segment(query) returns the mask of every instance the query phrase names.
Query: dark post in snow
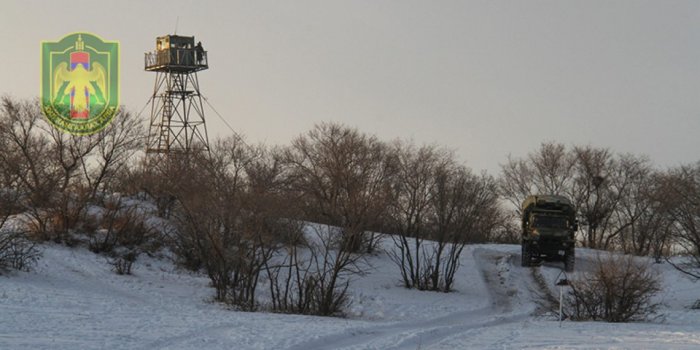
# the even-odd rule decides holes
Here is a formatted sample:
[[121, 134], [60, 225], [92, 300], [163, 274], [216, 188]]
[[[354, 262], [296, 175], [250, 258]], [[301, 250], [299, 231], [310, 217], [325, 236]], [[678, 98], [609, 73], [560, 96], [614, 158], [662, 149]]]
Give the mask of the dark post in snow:
[[[564, 278], [557, 281], [556, 285], [559, 286], [559, 317], [559, 327], [561, 327], [562, 320], [563, 296], [563, 288], [570, 285], [567, 277], [565, 272], [562, 271], [563, 275], [564, 273]], [[561, 277], [561, 272], [560, 275]]]

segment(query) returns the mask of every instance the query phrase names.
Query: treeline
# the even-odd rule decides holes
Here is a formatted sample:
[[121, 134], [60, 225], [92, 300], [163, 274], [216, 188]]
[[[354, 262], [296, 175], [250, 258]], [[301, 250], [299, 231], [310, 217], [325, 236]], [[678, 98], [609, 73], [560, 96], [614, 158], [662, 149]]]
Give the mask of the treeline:
[[[695, 278], [700, 279], [700, 163], [669, 169], [657, 169], [646, 157], [629, 154], [616, 154], [608, 149], [589, 146], [568, 147], [555, 143], [543, 143], [539, 149], [522, 158], [509, 158], [502, 166], [502, 173], [498, 181], [501, 197], [512, 205], [512, 216], [519, 217], [521, 209], [519, 205], [527, 195], [539, 193], [565, 195], [575, 204], [579, 221], [578, 246], [624, 253], [630, 255], [611, 255], [596, 260], [589, 270], [578, 273], [569, 280], [569, 286], [563, 300], [563, 308], [546, 297], [542, 297], [542, 304], [555, 315], [562, 311], [566, 318], [579, 321], [602, 320], [609, 322], [643, 321], [659, 318], [661, 305], [654, 296], [663, 290], [662, 279], [650, 264], [632, 256], [652, 256], [656, 262], [667, 261], [679, 270]], [[683, 255], [686, 259], [678, 260], [669, 259], [675, 255]]]
[[[524, 159], [508, 159], [499, 178], [484, 173], [476, 174], [457, 160], [453, 153], [437, 146], [420, 146], [404, 141], [386, 142], [352, 128], [336, 124], [319, 124], [284, 147], [252, 146], [236, 135], [213, 142], [211, 151], [201, 155], [143, 156], [145, 125], [123, 109], [108, 128], [95, 135], [79, 137], [61, 133], [45, 122], [36, 101], [19, 101], [4, 97], [0, 113], [0, 268], [23, 268], [37, 257], [34, 242], [55, 241], [70, 245], [85, 245], [94, 251], [109, 256], [117, 273], [128, 273], [140, 254], [151, 254], [167, 246], [180, 266], [207, 273], [216, 291], [216, 299], [250, 310], [266, 307], [276, 311], [328, 315], [341, 313], [347, 302], [351, 276], [367, 271], [366, 256], [379, 253], [380, 232], [389, 233], [395, 247], [390, 253], [405, 287], [450, 292], [461, 254], [466, 244], [482, 242], [518, 242], [520, 233], [515, 216], [523, 198], [532, 193], [564, 194], [573, 199], [579, 209], [582, 246], [664, 257], [683, 246], [700, 264], [699, 203], [700, 165], [659, 171], [643, 157], [614, 154], [606, 149], [546, 144]], [[153, 203], [163, 225], [155, 225], [143, 203]], [[259, 300], [260, 288], [265, 288], [266, 301]]]
[[579, 146], [568, 148], [564, 145], [555, 143], [544, 143], [538, 150], [521, 159], [509, 158], [502, 168], [499, 186], [502, 197], [519, 210], [518, 204], [530, 193], [547, 193], [564, 195], [571, 199], [577, 208], [580, 225], [578, 240], [580, 246], [611, 251], [617, 251], [642, 256], [653, 256], [659, 261], [672, 255], [681, 254], [689, 256], [693, 261], [680, 267], [685, 272], [699, 278], [698, 269], [700, 263], [700, 163], [669, 169], [658, 169], [644, 156], [614, 153], [608, 149], [589, 146]]
[[[208, 274], [216, 291], [216, 299], [251, 311], [266, 306], [276, 311], [327, 315], [340, 314], [346, 305], [351, 276], [367, 272], [367, 254], [379, 254], [380, 232], [396, 232], [394, 239], [401, 252], [393, 254], [407, 288], [451, 291], [464, 244], [500, 240], [505, 234], [495, 179], [485, 174], [476, 175], [457, 161], [452, 153], [434, 146], [419, 147], [407, 142], [387, 142], [338, 124], [320, 124], [283, 147], [250, 146], [236, 135], [213, 142], [209, 153], [163, 156], [141, 154], [144, 142], [143, 125], [130, 113], [122, 111], [105, 131], [91, 136], [72, 136], [57, 131], [42, 118], [37, 102], [3, 99], [0, 114], [2, 213], [3, 223], [15, 214], [14, 227], [3, 226], [3, 234], [13, 247], [23, 247], [2, 261], [4, 267], [21, 268], [36, 258], [35, 242], [49, 241], [83, 246], [109, 257], [117, 273], [128, 273], [140, 254], [152, 254], [167, 246], [180, 266]], [[158, 227], [149, 218], [147, 203], [155, 205], [154, 213], [164, 219]], [[264, 303], [258, 299], [261, 286], [268, 297]]]

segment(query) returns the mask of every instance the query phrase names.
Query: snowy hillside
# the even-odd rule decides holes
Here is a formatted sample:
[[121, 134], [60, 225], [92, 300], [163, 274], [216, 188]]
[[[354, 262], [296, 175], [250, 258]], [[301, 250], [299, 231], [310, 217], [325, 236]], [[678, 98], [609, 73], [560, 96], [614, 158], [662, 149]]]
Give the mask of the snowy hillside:
[[[118, 276], [110, 271], [111, 267], [103, 257], [85, 250], [53, 245], [42, 245], [43, 256], [33, 272], [22, 272], [0, 277], [0, 349], [369, 349], [700, 349], [700, 311], [687, 308], [698, 298], [698, 287], [667, 265], [655, 266], [663, 276], [666, 289], [662, 295], [666, 320], [655, 323], [620, 324], [563, 322], [561, 329], [555, 320], [537, 314], [531, 290], [539, 288], [532, 273], [540, 273], [555, 292], [554, 283], [560, 271], [556, 263], [533, 269], [519, 267], [519, 245], [469, 245], [463, 254], [454, 294], [407, 290], [399, 286], [397, 268], [384, 253], [371, 258], [372, 270], [367, 276], [360, 277], [351, 285], [353, 302], [348, 319], [232, 311], [218, 303], [211, 302], [213, 292], [206, 277], [185, 272], [176, 268], [165, 259], [141, 258], [135, 267], [133, 276]], [[596, 253], [581, 249], [578, 253], [578, 265], [584, 268]]]

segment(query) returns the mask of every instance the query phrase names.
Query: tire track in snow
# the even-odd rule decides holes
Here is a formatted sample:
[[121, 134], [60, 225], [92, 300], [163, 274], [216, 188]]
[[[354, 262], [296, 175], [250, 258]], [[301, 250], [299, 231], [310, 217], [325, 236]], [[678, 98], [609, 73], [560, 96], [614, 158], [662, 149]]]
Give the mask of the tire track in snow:
[[554, 287], [556, 281], [548, 280], [545, 276], [548, 270], [554, 270], [561, 273], [560, 277], [570, 279], [580, 273], [590, 271], [595, 265], [595, 260], [589, 256], [583, 256], [579, 254], [576, 258], [576, 268], [575, 272], [570, 272], [566, 273], [564, 269], [563, 263], [557, 262], [544, 262], [538, 266], [533, 266], [528, 268], [534, 284], [532, 286], [530, 291], [534, 302], [539, 306], [536, 311], [537, 315], [542, 316], [557, 314], [559, 305], [558, 293]]
[[538, 308], [537, 313], [540, 315], [544, 315], [552, 311], [557, 309], [559, 301], [554, 295], [545, 278], [542, 274], [539, 266], [535, 266], [529, 268], [534, 282], [537, 288], [531, 291], [535, 303], [538, 304]]
[[520, 280], [511, 276], [513, 256], [509, 254], [493, 250], [478, 248], [473, 252], [477, 266], [487, 287], [491, 301], [490, 305], [480, 309], [456, 312], [437, 318], [427, 320], [400, 322], [393, 324], [374, 327], [365, 327], [352, 329], [294, 345], [290, 349], [295, 350], [332, 349], [394, 349], [392, 350], [426, 348], [451, 338], [480, 329], [521, 321], [530, 318], [532, 310], [521, 310], [513, 313], [513, 308], [520, 305], [518, 296], [522, 293], [518, 288]]
[[513, 310], [513, 301], [518, 297], [520, 293], [514, 280], [514, 276], [511, 276], [512, 264], [512, 255], [492, 250], [482, 249], [474, 250], [475, 261], [484, 281], [485, 281], [491, 301], [492, 307], [496, 310], [502, 312], [508, 312]]

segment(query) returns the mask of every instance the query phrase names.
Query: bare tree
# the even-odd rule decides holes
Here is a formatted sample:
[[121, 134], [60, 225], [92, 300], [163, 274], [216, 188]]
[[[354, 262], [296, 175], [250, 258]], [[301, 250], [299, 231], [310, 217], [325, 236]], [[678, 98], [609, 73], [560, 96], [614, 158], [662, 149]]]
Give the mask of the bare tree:
[[616, 157], [607, 149], [587, 147], [574, 147], [576, 158], [576, 174], [571, 191], [571, 196], [579, 212], [580, 221], [583, 229], [583, 245], [590, 248], [596, 248], [608, 250], [616, 250], [625, 245], [623, 234], [637, 224], [647, 204], [643, 202], [645, 198], [639, 191], [649, 179], [651, 172], [651, 167], [647, 158], [627, 154]]
[[571, 187], [574, 175], [575, 157], [567, 151], [564, 145], [555, 143], [542, 143], [536, 152], [529, 153], [525, 159], [513, 159], [510, 155], [506, 164], [501, 165], [502, 174], [499, 183], [499, 188], [501, 196], [513, 205], [520, 217], [520, 205], [527, 196], [534, 194], [544, 194], [567, 195]]
[[418, 149], [411, 145], [396, 144], [396, 151], [398, 158], [398, 170], [394, 187], [396, 194], [391, 206], [392, 229], [397, 233], [391, 237], [396, 248], [388, 252], [400, 270], [404, 286], [408, 288], [427, 288], [427, 273], [425, 269], [430, 266], [430, 262], [424, 263], [423, 258], [429, 259], [424, 243], [431, 233], [426, 220], [430, 217], [432, 197], [434, 193], [433, 189], [436, 185], [436, 175], [437, 169], [448, 166], [452, 160], [449, 153], [432, 146], [424, 146]]
[[256, 291], [259, 277], [272, 252], [266, 236], [271, 233], [274, 226], [264, 214], [257, 211], [261, 206], [255, 206], [248, 202], [249, 180], [246, 171], [260, 155], [258, 151], [249, 147], [239, 138], [228, 138], [215, 144], [210, 155], [201, 155], [181, 161], [190, 164], [189, 171], [178, 175], [187, 176], [187, 181], [180, 182], [175, 191], [177, 202], [174, 218], [177, 226], [173, 243], [176, 254], [183, 260], [193, 259], [197, 261], [184, 261], [187, 266], [201, 265], [211, 280], [216, 292], [215, 300], [233, 304], [245, 310], [255, 310], [258, 306], [256, 299]]
[[399, 268], [405, 287], [449, 292], [452, 287], [462, 251], [467, 243], [486, 239], [495, 228], [500, 214], [495, 181], [486, 175], [477, 176], [455, 162], [452, 154], [431, 146], [425, 146], [417, 149], [412, 145], [397, 144], [399, 164], [394, 186], [396, 193], [391, 210], [394, 230], [398, 233], [392, 237], [396, 249], [388, 253]]
[[42, 122], [39, 108], [37, 103], [15, 101], [8, 97], [2, 97], [2, 115], [0, 127], [0, 138], [3, 139], [4, 153], [12, 156], [12, 161], [6, 169], [11, 171], [19, 186], [26, 191], [31, 202], [39, 204], [48, 202], [48, 198], [58, 186], [59, 182], [55, 165], [47, 162], [51, 152], [49, 140], [42, 133], [39, 126]]
[[650, 198], [645, 192], [649, 189], [652, 170], [648, 158], [635, 156], [630, 154], [623, 154], [616, 158], [610, 174], [610, 189], [607, 193], [609, 202], [612, 207], [611, 214], [602, 220], [602, 233], [597, 247], [608, 250], [617, 250], [626, 245], [624, 233], [629, 231], [643, 229], [640, 220], [645, 213], [649, 214]]
[[[290, 188], [290, 182], [286, 175], [286, 169], [282, 149], [268, 150], [259, 146], [255, 152], [259, 154], [246, 167], [247, 190], [244, 196], [242, 205], [245, 209], [243, 220], [244, 235], [255, 239], [257, 245], [256, 249], [259, 253], [259, 265], [255, 265], [255, 269], [262, 269], [268, 279], [271, 295], [272, 311], [308, 314], [313, 313], [310, 295], [316, 286], [310, 284], [308, 266], [301, 277], [302, 271], [297, 247], [306, 242], [303, 233], [304, 223], [295, 219], [300, 215]], [[261, 273], [257, 270], [250, 272]], [[298, 284], [305, 284], [304, 288]]]
[[83, 161], [99, 143], [101, 138], [99, 134], [80, 136], [66, 133], [48, 124], [42, 123], [41, 125], [50, 140], [50, 147], [48, 160], [57, 164], [60, 171], [57, 191], [62, 192], [66, 190], [69, 186], [83, 179], [79, 179], [81, 166]]
[[303, 314], [315, 314], [319, 311], [315, 306], [316, 274], [312, 271], [308, 253], [306, 247], [308, 243], [304, 233], [305, 223], [297, 218], [302, 216], [296, 203], [297, 199], [290, 187], [284, 155], [282, 149], [273, 149], [249, 164], [246, 171], [249, 183], [246, 205], [251, 211], [251, 227], [266, 237], [266, 252], [270, 255], [263, 262], [270, 293], [270, 309], [275, 312]]
[[49, 151], [46, 158], [39, 160], [55, 165], [52, 167], [58, 170], [53, 174], [57, 179], [57, 187], [51, 190], [53, 194], [49, 200], [45, 209], [37, 211], [39, 204], [32, 206], [31, 210], [36, 221], [41, 221], [40, 216], [47, 215], [48, 225], [45, 231], [40, 231], [43, 238], [65, 243], [72, 244], [73, 240], [71, 234], [85, 220], [86, 210], [90, 197], [88, 189], [80, 171], [81, 165], [99, 143], [99, 135], [78, 136], [66, 133], [46, 123], [42, 123], [41, 127], [49, 140]]
[[[342, 315], [349, 303], [348, 290], [353, 277], [364, 273], [367, 265], [363, 255], [354, 253], [346, 249], [341, 249], [345, 238], [342, 230], [337, 227], [319, 224], [308, 224], [298, 220], [288, 218], [298, 215], [293, 204], [296, 198], [287, 196], [286, 190], [277, 190], [286, 187], [284, 177], [268, 176], [276, 172], [275, 165], [268, 164], [262, 172], [257, 164], [255, 170], [249, 172], [253, 201], [265, 207], [253, 211], [259, 214], [251, 216], [259, 232], [265, 232], [268, 238], [265, 243], [267, 258], [263, 261], [269, 284], [271, 299], [271, 307], [273, 311], [327, 316]], [[259, 177], [261, 173], [267, 176]]]
[[627, 195], [622, 198], [619, 208], [615, 213], [616, 219], [620, 228], [620, 235], [616, 239], [624, 252], [642, 256], [654, 256], [657, 262], [661, 262], [663, 256], [667, 256], [671, 240], [671, 228], [673, 224], [669, 218], [668, 207], [669, 203], [666, 192], [668, 191], [665, 184], [664, 175], [653, 173], [649, 167], [645, 167], [633, 178]]
[[665, 193], [670, 204], [668, 208], [669, 217], [673, 223], [671, 227], [676, 244], [682, 248], [684, 254], [688, 260], [682, 263], [674, 263], [671, 259], [667, 259], [675, 268], [696, 279], [700, 279], [700, 162], [693, 166], [684, 166], [670, 171], [665, 183], [669, 191]]
[[575, 147], [573, 151], [576, 158], [575, 175], [571, 192], [572, 201], [578, 210], [581, 224], [584, 228], [582, 242], [585, 247], [594, 248], [602, 248], [605, 230], [619, 198], [615, 198], [612, 187], [614, 172], [615, 162], [611, 153], [608, 149], [603, 149], [587, 146], [585, 147]]
[[30, 132], [21, 130], [33, 127], [33, 121], [27, 122], [24, 117], [28, 114], [24, 108], [30, 108], [29, 104], [18, 104], [5, 96], [0, 109], [0, 151], [0, 193], [0, 273], [8, 269], [22, 269], [27, 268], [38, 259], [40, 254], [35, 248], [34, 243], [29, 240], [21, 226], [11, 222], [10, 217], [23, 211], [28, 191], [23, 181], [27, 176], [30, 167], [22, 162], [25, 158], [22, 152], [31, 153], [36, 149], [29, 144], [33, 141], [24, 141], [23, 135], [27, 135], [27, 139], [31, 139]]
[[120, 109], [113, 122], [96, 136], [96, 154], [92, 157], [80, 157], [80, 164], [91, 199], [95, 199], [100, 189], [104, 192], [116, 185], [117, 176], [127, 167], [137, 151], [143, 149], [143, 143], [145, 135], [145, 129], [139, 119], [130, 112]]
[[41, 129], [42, 121], [41, 113], [37, 102], [19, 102], [7, 97], [2, 98], [2, 118], [0, 118], [0, 137], [4, 142], [4, 152], [12, 157], [12, 164], [5, 169], [15, 178], [16, 187], [23, 195], [23, 210], [28, 210], [33, 219], [30, 223], [31, 230], [43, 239], [50, 226], [44, 208], [50, 207], [56, 191], [60, 184], [60, 174], [61, 170], [57, 163], [49, 161], [52, 156], [52, 147], [49, 139]]
[[376, 243], [376, 235], [367, 231], [380, 225], [382, 216], [386, 211], [387, 203], [391, 193], [388, 180], [393, 171], [391, 160], [388, 156], [387, 147], [374, 137], [365, 135], [356, 130], [336, 124], [320, 124], [306, 134], [295, 139], [286, 154], [291, 178], [305, 209], [305, 215], [310, 220], [337, 226], [343, 229], [345, 239], [342, 243], [342, 248], [353, 252], [372, 251]]
[[453, 169], [440, 169], [437, 174], [437, 179], [432, 202], [433, 212], [429, 222], [433, 228], [432, 237], [435, 241], [436, 245], [430, 276], [431, 289], [449, 292], [452, 288], [455, 274], [460, 262], [459, 258], [466, 244], [474, 240], [474, 235], [480, 234], [488, 236], [488, 232], [492, 231], [496, 225], [494, 221], [498, 216], [493, 214], [499, 211], [495, 181], [490, 177], [484, 174], [480, 177], [472, 174], [466, 168], [459, 166]]

